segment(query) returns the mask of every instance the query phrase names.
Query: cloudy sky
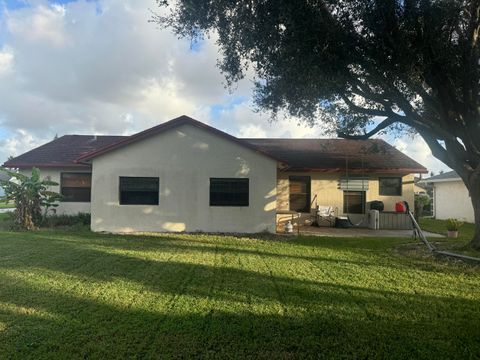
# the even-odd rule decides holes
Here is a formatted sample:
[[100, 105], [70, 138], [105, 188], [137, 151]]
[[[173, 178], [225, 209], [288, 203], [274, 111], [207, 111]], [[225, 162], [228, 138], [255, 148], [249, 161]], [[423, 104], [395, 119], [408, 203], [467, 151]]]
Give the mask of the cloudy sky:
[[[155, 0], [102, 0], [94, 1], [0, 0], [0, 162], [53, 139], [56, 134], [131, 134], [183, 114], [191, 116], [236, 136], [245, 137], [323, 137], [321, 122], [312, 129], [293, 120], [280, 120], [272, 124], [267, 116], [254, 112], [251, 102], [252, 83], [248, 79], [240, 83], [234, 91], [224, 89], [223, 78], [216, 67], [217, 48], [211, 39], [193, 45], [187, 40], [180, 40], [148, 21], [151, 17], [150, 9], [156, 9]], [[435, 172], [449, 168], [432, 157], [425, 143], [420, 138], [388, 138], [396, 147]]]

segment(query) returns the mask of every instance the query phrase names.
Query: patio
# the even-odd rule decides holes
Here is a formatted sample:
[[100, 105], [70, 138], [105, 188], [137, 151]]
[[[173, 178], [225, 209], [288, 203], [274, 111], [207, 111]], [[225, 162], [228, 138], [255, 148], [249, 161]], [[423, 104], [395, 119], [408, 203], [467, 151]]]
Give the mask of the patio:
[[[388, 230], [384, 229], [378, 230], [374, 230], [366, 228], [342, 228], [328, 227], [306, 226], [300, 226], [300, 234], [305, 235], [309, 235], [333, 237], [408, 237], [413, 237], [413, 230]], [[426, 237], [433, 238], [443, 238], [444, 236], [440, 234], [423, 231]], [[297, 229], [295, 226], [293, 234], [297, 234]], [[284, 232], [283, 229], [278, 229], [279, 234], [280, 233]]]

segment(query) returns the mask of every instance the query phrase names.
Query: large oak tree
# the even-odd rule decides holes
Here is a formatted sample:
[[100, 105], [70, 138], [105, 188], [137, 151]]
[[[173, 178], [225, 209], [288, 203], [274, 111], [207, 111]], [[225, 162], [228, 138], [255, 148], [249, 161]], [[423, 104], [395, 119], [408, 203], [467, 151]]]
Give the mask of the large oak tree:
[[153, 20], [184, 37], [200, 37], [210, 33], [215, 35], [221, 51], [219, 65], [230, 84], [243, 77], [249, 66], [256, 74], [255, 99], [258, 106], [275, 114], [281, 110], [313, 124], [319, 118], [334, 124], [340, 136], [348, 138], [367, 138], [379, 132], [402, 128], [414, 130], [423, 137], [435, 156], [457, 172], [469, 190], [475, 213], [476, 233], [471, 245], [480, 249], [480, 151], [479, 36], [480, 0], [259, 0], [169, 0], [157, 2], [168, 15], [156, 15]]

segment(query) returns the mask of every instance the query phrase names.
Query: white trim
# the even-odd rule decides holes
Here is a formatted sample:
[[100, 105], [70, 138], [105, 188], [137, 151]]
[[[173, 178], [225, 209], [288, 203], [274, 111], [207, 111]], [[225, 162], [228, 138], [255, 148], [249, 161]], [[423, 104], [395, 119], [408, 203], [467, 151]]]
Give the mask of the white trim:
[[463, 180], [459, 177], [457, 177], [453, 178], [441, 179], [436, 179], [432, 180], [426, 179], [419, 181], [418, 183], [426, 184], [428, 183], [445, 182], [457, 181], [461, 181]]

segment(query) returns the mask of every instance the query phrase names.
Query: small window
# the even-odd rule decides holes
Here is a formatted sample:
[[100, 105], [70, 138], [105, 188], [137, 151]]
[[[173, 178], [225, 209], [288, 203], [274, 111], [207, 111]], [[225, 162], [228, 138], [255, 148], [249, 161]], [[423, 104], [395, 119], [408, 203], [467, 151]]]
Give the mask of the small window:
[[120, 197], [120, 205], [159, 205], [159, 177], [120, 177], [119, 187]]
[[381, 177], [383, 178], [379, 178], [379, 195], [390, 196], [401, 196], [402, 194], [402, 178], [400, 177]]
[[361, 214], [365, 213], [365, 200], [366, 196], [364, 191], [344, 191], [344, 208], [343, 212], [346, 214]]
[[210, 178], [210, 206], [249, 206], [249, 179], [241, 178]]
[[289, 176], [289, 200], [290, 210], [298, 212], [308, 213], [311, 211], [310, 200], [311, 180], [309, 176]]
[[91, 173], [61, 173], [61, 178], [60, 182], [61, 184], [61, 188], [60, 192], [63, 197], [62, 202], [91, 202]]

